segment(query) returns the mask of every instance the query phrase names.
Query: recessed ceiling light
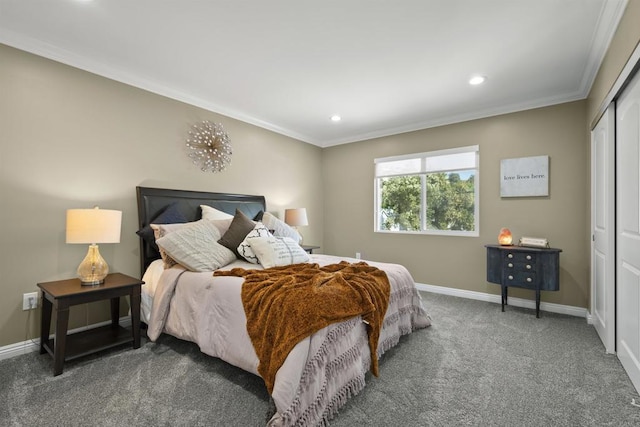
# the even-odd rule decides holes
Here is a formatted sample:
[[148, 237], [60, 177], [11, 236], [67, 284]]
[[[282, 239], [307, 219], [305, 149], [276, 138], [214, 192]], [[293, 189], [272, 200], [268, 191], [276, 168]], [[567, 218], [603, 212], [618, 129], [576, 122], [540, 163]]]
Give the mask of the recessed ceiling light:
[[340, 122], [341, 120], [341, 116], [337, 115], [332, 115], [330, 119], [332, 120], [330, 121], [336, 122]]
[[486, 81], [486, 77], [482, 76], [474, 76], [469, 80], [469, 84], [473, 85], [477, 85], [481, 84]]

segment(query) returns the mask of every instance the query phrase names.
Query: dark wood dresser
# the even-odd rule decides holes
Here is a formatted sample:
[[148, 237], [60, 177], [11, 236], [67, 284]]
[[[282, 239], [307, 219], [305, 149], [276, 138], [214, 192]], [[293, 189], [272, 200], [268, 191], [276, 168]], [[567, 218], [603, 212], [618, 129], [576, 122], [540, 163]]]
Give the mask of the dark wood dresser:
[[559, 291], [559, 255], [562, 250], [554, 248], [536, 248], [506, 245], [485, 245], [487, 252], [487, 281], [493, 283], [501, 285], [502, 289], [502, 312], [507, 304], [508, 287], [516, 287], [528, 289], [535, 291], [536, 301], [536, 317], [539, 317], [540, 291]]

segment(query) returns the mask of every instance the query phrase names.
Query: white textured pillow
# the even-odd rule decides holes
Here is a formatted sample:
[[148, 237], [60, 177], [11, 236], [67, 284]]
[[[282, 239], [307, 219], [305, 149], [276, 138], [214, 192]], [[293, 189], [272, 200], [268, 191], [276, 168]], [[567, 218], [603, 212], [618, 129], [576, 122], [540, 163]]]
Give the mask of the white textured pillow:
[[253, 229], [253, 230], [249, 232], [241, 244], [237, 248], [238, 253], [247, 261], [254, 264], [258, 264], [259, 262], [258, 258], [254, 252], [251, 247], [251, 243], [255, 238], [262, 237], [267, 237], [271, 236], [271, 234], [265, 225], [261, 223], [257, 223]]
[[195, 223], [193, 222], [189, 222], [185, 223], [181, 223], [161, 224], [150, 224], [150, 227], [153, 229], [156, 240], [161, 237], [169, 233], [173, 232], [182, 228], [187, 225]]
[[[161, 237], [169, 233], [173, 232], [182, 228], [186, 225], [195, 223], [193, 222], [186, 223], [157, 224], [150, 224], [150, 226], [154, 232], [154, 236], [156, 240]], [[231, 217], [230, 219], [218, 220], [206, 220], [213, 224], [218, 230], [221, 236], [227, 231], [232, 221]]]
[[163, 249], [171, 258], [191, 271], [212, 271], [233, 262], [236, 258], [235, 254], [231, 251], [217, 242], [220, 237], [220, 233], [217, 227], [210, 221], [197, 221], [184, 226], [177, 230], [164, 235], [156, 241], [159, 247]]
[[310, 258], [307, 252], [303, 249], [293, 240], [287, 237], [280, 237], [271, 236], [267, 237], [258, 237], [251, 239], [251, 248], [258, 258], [260, 263], [264, 268], [268, 268], [276, 266], [281, 266], [299, 263], [308, 262]]
[[203, 215], [201, 215], [202, 219], [215, 220], [233, 219], [234, 216], [219, 210], [207, 205], [200, 205], [201, 210]]
[[[192, 224], [195, 222], [190, 222], [186, 223], [157, 224], [149, 224], [154, 233], [154, 238], [157, 245], [157, 240], [168, 234], [178, 230], [188, 225], [188, 224]], [[178, 263], [173, 258], [169, 256], [163, 248], [159, 247], [159, 252], [163, 261], [165, 268], [170, 268]]]
[[296, 243], [300, 243], [302, 240], [302, 236], [293, 228], [284, 222], [268, 212], [265, 212], [262, 218], [262, 222], [266, 225], [269, 230], [273, 230], [273, 235], [279, 237], [288, 237], [295, 241]]

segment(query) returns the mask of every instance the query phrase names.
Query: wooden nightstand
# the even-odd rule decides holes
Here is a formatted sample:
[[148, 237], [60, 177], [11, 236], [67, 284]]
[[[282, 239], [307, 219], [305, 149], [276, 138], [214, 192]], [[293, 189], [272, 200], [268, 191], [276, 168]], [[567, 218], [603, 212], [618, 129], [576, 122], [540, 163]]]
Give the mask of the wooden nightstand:
[[[140, 347], [140, 294], [143, 281], [120, 273], [113, 273], [106, 276], [104, 284], [93, 286], [82, 286], [79, 279], [73, 279], [41, 283], [36, 284], [42, 291], [42, 299], [43, 303], [41, 325], [40, 354], [47, 352], [54, 358], [54, 376], [62, 374], [64, 362], [132, 341], [134, 349]], [[67, 335], [68, 329], [69, 306], [87, 303], [106, 299], [111, 299], [111, 324], [77, 333]], [[130, 329], [119, 326], [119, 303], [122, 296], [130, 296], [130, 302], [132, 325]], [[52, 311], [56, 313], [56, 322], [54, 339], [49, 339]]]
[[307, 253], [312, 254], [314, 249], [316, 249], [320, 248], [320, 246], [306, 245], [300, 245]]

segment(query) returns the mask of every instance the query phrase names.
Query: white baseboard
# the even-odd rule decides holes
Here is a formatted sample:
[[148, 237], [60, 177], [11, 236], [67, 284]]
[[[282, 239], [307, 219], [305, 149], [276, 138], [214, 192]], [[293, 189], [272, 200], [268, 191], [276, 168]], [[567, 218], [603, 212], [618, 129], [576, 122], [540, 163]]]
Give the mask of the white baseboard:
[[589, 312], [588, 311], [586, 317], [588, 325], [593, 325], [593, 315]]
[[[415, 287], [419, 290], [435, 293], [495, 303], [500, 304], [502, 296], [498, 295], [439, 286], [417, 283]], [[541, 302], [539, 310], [585, 318], [589, 321], [588, 313], [586, 308], [551, 303]], [[535, 300], [521, 299], [523, 298], [508, 297], [508, 305], [526, 308], [535, 309]]]
[[[21, 342], [0, 347], [0, 360], [6, 359], [31, 352], [39, 351], [40, 347], [40, 339], [39, 337]], [[109, 320], [103, 322], [81, 327], [68, 331], [69, 334], [83, 331], [107, 325], [112, 322]], [[126, 327], [131, 326], [131, 319], [129, 315], [125, 317], [121, 317], [119, 321], [120, 326]]]

